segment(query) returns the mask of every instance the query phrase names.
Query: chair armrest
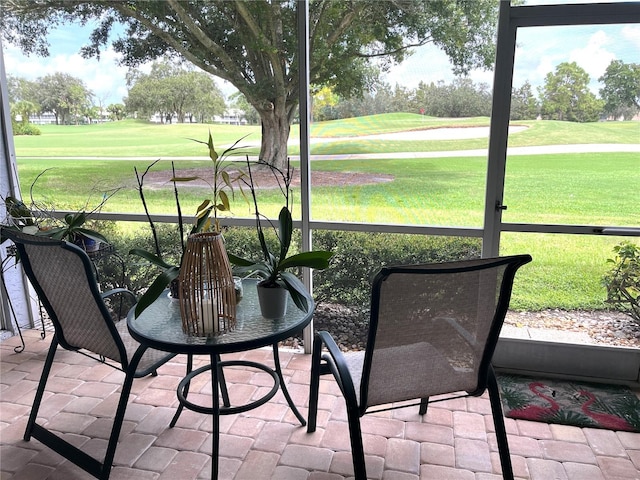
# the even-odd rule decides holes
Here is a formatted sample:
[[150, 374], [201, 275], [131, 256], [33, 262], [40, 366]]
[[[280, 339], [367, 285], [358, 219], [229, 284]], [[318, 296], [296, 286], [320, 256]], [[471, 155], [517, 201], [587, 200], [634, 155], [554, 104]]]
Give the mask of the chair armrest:
[[[135, 294], [126, 288], [114, 288], [101, 293], [101, 297], [108, 312], [114, 322], [118, 322], [124, 318], [125, 318], [128, 310], [137, 303], [137, 298]], [[111, 300], [112, 304], [107, 300]], [[111, 297], [117, 297], [115, 298], [111, 299]], [[124, 304], [125, 309], [122, 308]]]
[[353, 402], [357, 405], [357, 398], [351, 374], [343, 354], [333, 338], [327, 331], [320, 331], [316, 333], [316, 341], [320, 341], [327, 348], [328, 352], [322, 355], [322, 359], [325, 360], [336, 380], [347, 402]]
[[134, 303], [137, 299], [134, 293], [127, 289], [123, 288], [114, 288], [101, 293], [101, 298], [102, 296], [103, 300], [108, 298], [111, 296], [118, 294], [125, 294], [131, 297]]

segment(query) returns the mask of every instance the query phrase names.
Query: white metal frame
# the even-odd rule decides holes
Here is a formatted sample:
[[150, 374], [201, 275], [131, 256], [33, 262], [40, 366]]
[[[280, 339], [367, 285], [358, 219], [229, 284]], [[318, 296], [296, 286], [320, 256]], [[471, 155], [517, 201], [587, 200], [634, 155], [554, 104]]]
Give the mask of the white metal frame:
[[503, 203], [509, 119], [517, 29], [521, 27], [608, 24], [640, 23], [640, 2], [629, 2], [598, 4], [577, 4], [522, 6], [511, 6], [509, 0], [501, 0], [494, 82], [487, 175], [483, 243], [483, 256], [498, 256], [500, 237], [502, 231], [515, 232], [638, 236], [640, 236], [640, 228], [624, 228], [612, 226], [502, 223], [502, 211], [507, 208]]
[[[485, 202], [484, 224], [481, 228], [467, 227], [441, 227], [431, 226], [315, 221], [310, 219], [311, 203], [309, 112], [309, 56], [308, 33], [308, 0], [297, 0], [299, 8], [298, 21], [299, 52], [300, 110], [301, 219], [293, 224], [302, 231], [302, 248], [311, 249], [312, 231], [318, 229], [350, 231], [379, 232], [426, 235], [461, 236], [482, 238], [484, 257], [499, 255], [500, 233], [511, 232], [640, 236], [640, 228], [633, 228], [597, 225], [567, 225], [502, 223], [503, 201], [509, 121], [516, 35], [518, 28], [536, 26], [640, 23], [640, 2], [629, 2], [598, 4], [573, 4], [529, 6], [511, 6], [509, 0], [501, 0], [490, 134]], [[4, 66], [0, 61], [1, 68], [0, 75], [3, 126], [8, 123], [8, 130], [3, 128], [2, 180], [10, 179], [13, 194], [19, 196], [12, 137], [10, 127]], [[94, 216], [99, 219], [119, 221], [147, 221], [143, 214], [100, 213]], [[254, 226], [254, 219], [225, 219], [223, 223], [236, 226]], [[177, 222], [176, 215], [153, 215], [154, 220], [160, 222]], [[304, 332], [305, 346], [310, 344], [312, 326]], [[304, 272], [304, 280], [308, 287], [312, 288], [310, 272]]]

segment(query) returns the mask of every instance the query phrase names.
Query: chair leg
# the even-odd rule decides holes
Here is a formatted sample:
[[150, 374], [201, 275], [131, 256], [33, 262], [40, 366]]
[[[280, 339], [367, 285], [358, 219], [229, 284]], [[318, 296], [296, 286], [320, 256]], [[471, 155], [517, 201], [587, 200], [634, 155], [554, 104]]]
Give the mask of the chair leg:
[[108, 480], [116, 449], [136, 369], [139, 362], [147, 347], [140, 347], [134, 355], [128, 367], [123, 385], [110, 436], [103, 463], [70, 443], [60, 436], [50, 431], [36, 423], [37, 414], [42, 398], [47, 378], [49, 374], [58, 343], [56, 336], [54, 335], [43, 369], [40, 383], [36, 392], [34, 403], [27, 426], [24, 438], [28, 441], [32, 436], [51, 449], [100, 480]]
[[147, 349], [147, 346], [139, 346], [132, 358], [126, 373], [125, 379], [122, 385], [120, 398], [114, 418], [112, 429], [102, 467], [103, 474], [100, 478], [104, 480], [108, 480], [115, 453], [125, 414], [129, 401], [129, 394], [130, 394], [136, 370], [140, 360]]
[[488, 388], [491, 407], [500, 459], [504, 480], [513, 480], [514, 478], [507, 437], [503, 413], [496, 376], [492, 366], [488, 370]]
[[34, 426], [36, 422], [37, 416], [41, 403], [48, 378], [53, 362], [58, 345], [57, 336], [54, 334], [49, 348], [40, 379], [27, 425], [23, 439], [28, 442], [31, 438]]
[[317, 415], [319, 391], [320, 370], [322, 343], [320, 340], [316, 339], [313, 344], [313, 348], [311, 364], [310, 390], [307, 425], [307, 433], [315, 432], [317, 421]]
[[360, 422], [360, 418], [357, 406], [347, 406], [348, 426], [349, 424], [350, 437], [355, 480], [367, 480], [365, 459]]
[[429, 401], [429, 397], [426, 397], [421, 399], [419, 409], [419, 415], [423, 416], [424, 415], [428, 412], [427, 411]]

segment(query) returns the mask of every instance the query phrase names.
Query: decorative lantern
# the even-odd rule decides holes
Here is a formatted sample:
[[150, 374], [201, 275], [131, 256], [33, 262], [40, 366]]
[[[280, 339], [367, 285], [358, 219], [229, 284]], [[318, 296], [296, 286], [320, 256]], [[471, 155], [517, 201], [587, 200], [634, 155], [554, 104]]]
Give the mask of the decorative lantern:
[[179, 298], [183, 329], [185, 333], [195, 336], [212, 336], [224, 333], [233, 329], [236, 322], [236, 296], [232, 271], [224, 245], [224, 240], [220, 233], [207, 232], [190, 235], [187, 240], [187, 245], [180, 269], [179, 278]]

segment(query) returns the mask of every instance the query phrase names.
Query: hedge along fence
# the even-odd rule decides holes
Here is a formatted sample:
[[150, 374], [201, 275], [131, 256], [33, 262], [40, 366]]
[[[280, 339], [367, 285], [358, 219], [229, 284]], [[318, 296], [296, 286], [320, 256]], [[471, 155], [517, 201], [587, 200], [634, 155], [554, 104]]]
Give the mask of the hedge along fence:
[[[314, 296], [317, 302], [340, 304], [363, 315], [369, 309], [371, 282], [382, 266], [408, 264], [440, 262], [481, 257], [481, 239], [454, 237], [316, 230], [313, 235], [313, 248], [334, 251], [328, 270], [314, 272]], [[107, 257], [98, 264], [103, 289], [123, 285], [139, 295], [148, 287], [157, 275], [157, 268], [148, 264], [138, 256], [127, 255], [130, 248], [142, 248], [152, 252], [153, 244], [150, 229], [146, 226], [128, 230], [126, 234], [119, 232], [113, 222], [101, 222], [99, 231], [107, 237], [125, 263], [124, 277], [119, 257]], [[261, 251], [255, 229], [247, 227], [224, 228], [226, 251], [248, 258], [260, 259]], [[175, 225], [161, 224], [156, 226], [163, 257], [168, 263], [178, 264], [181, 253], [179, 234]], [[296, 229], [290, 254], [298, 253], [300, 246], [300, 231]], [[274, 249], [277, 244], [274, 232], [265, 231], [266, 240]]]
[[480, 258], [481, 244], [479, 239], [458, 237], [427, 236], [403, 234], [327, 231], [314, 231], [314, 248], [334, 251], [330, 268], [314, 274], [314, 295], [321, 301], [341, 304], [364, 312], [369, 308], [372, 279], [383, 266], [439, 262], [475, 258]]

